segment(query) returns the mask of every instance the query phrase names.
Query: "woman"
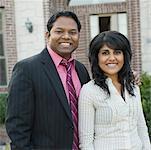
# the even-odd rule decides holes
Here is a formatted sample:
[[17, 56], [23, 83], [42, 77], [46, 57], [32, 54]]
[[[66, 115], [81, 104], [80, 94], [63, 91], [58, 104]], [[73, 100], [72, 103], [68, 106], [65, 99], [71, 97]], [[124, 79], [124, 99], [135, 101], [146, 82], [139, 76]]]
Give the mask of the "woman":
[[82, 87], [80, 94], [79, 101], [79, 130], [80, 146], [81, 150], [151, 150], [151, 147], [148, 134], [147, 127], [145, 121], [141, 104], [141, 100], [139, 88], [138, 86], [134, 84], [134, 79], [130, 65], [132, 54], [130, 45], [129, 41], [125, 36], [118, 32], [114, 31], [107, 31], [99, 34], [91, 41], [90, 45], [89, 58], [91, 66], [92, 74], [93, 79]]

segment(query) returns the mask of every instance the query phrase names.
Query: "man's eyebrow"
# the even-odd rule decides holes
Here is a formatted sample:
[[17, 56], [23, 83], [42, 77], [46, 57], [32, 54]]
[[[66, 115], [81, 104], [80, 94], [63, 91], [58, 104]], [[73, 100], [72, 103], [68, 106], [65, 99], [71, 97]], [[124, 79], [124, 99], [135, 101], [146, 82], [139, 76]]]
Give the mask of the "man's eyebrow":
[[[54, 29], [58, 29], [63, 30], [65, 29], [61, 27], [57, 27]], [[74, 31], [79, 30], [75, 28], [72, 28], [68, 30], [73, 30]]]
[[55, 28], [57, 29], [61, 29], [62, 30], [64, 28], [58, 27]]

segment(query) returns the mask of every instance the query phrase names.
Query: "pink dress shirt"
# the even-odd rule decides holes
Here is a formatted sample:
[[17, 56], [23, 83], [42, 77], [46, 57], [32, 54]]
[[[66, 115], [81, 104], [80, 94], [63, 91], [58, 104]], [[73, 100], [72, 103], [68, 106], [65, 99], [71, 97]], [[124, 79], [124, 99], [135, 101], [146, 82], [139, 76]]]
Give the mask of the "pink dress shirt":
[[[61, 79], [63, 86], [65, 90], [66, 96], [67, 94], [68, 102], [69, 100], [69, 95], [66, 83], [66, 78], [67, 74], [65, 66], [61, 65], [60, 66], [60, 62], [65, 58], [63, 58], [55, 52], [47, 45], [47, 48], [50, 55], [51, 56], [54, 63]], [[77, 97], [79, 97], [80, 90], [81, 88], [81, 84], [76, 71], [75, 68], [75, 62], [74, 62], [71, 69], [72, 74], [72, 78], [73, 82], [76, 92]], [[67, 61], [72, 61], [73, 59], [73, 57], [72, 57]]]

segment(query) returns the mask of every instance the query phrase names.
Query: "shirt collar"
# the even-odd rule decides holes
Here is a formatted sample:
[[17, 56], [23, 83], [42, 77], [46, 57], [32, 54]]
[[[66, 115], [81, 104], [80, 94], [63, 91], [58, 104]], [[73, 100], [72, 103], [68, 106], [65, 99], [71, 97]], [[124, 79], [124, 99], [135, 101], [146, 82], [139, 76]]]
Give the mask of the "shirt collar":
[[[47, 48], [50, 55], [51, 56], [54, 63], [57, 68], [59, 66], [61, 61], [65, 59], [59, 55], [49, 47], [48, 43], [47, 45]], [[75, 62], [73, 56], [71, 56], [71, 58], [67, 61], [70, 62], [72, 61], [75, 66]]]

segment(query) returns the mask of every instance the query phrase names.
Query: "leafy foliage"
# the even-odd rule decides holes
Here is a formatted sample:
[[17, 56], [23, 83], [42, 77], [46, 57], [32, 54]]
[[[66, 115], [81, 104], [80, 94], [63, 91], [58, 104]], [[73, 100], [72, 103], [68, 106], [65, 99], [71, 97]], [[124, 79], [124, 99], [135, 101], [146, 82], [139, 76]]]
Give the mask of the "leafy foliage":
[[7, 94], [0, 94], [0, 124], [4, 124], [5, 120], [6, 104], [6, 100]]
[[140, 90], [141, 94], [142, 102], [144, 113], [146, 120], [147, 125], [148, 127], [150, 139], [151, 139], [151, 75], [146, 74], [148, 73], [143, 73], [141, 76], [142, 85], [140, 86]]

